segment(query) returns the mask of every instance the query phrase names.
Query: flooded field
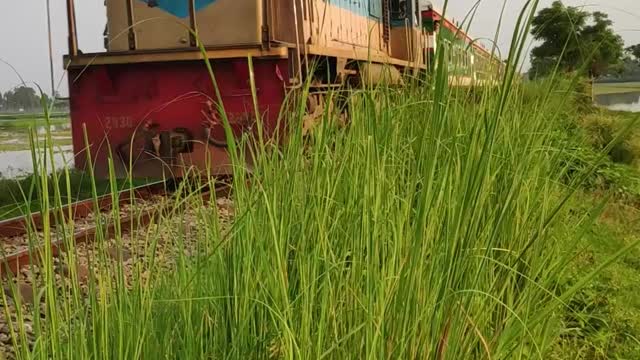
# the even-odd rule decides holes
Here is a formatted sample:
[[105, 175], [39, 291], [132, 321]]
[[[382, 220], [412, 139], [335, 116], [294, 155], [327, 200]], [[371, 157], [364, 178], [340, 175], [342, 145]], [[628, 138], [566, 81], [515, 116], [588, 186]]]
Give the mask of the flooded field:
[[640, 89], [637, 83], [623, 83], [621, 84], [596, 84], [594, 87], [594, 100], [597, 105], [616, 111], [640, 112]]
[[[33, 167], [32, 152], [29, 150], [15, 150], [13, 151], [0, 151], [0, 178], [8, 179], [26, 176], [33, 173]], [[73, 166], [73, 155], [71, 145], [58, 147], [54, 159], [55, 168], [60, 169]]]
[[50, 133], [50, 138], [56, 150], [54, 161], [56, 168], [61, 168], [64, 166], [71, 166], [73, 157], [71, 149], [71, 133], [69, 119], [58, 119], [52, 120], [52, 125], [48, 128], [41, 119], [29, 119], [27, 120], [6, 120], [0, 121], [0, 178], [6, 179], [26, 176], [33, 173], [33, 162], [31, 150], [31, 135], [32, 129], [35, 129], [36, 140], [42, 148], [45, 144], [46, 133]]
[[605, 107], [611, 110], [620, 111], [640, 112], [640, 92], [630, 92], [628, 93], [609, 94], [599, 95], [595, 95], [595, 100], [598, 105]]

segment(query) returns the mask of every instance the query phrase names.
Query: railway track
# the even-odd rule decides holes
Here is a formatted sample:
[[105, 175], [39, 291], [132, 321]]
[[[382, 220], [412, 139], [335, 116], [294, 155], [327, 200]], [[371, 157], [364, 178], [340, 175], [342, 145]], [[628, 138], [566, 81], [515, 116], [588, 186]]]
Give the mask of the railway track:
[[[45, 220], [43, 215], [38, 212], [25, 217], [15, 218], [0, 222], [0, 245], [2, 249], [3, 258], [0, 268], [0, 276], [16, 275], [20, 269], [39, 260], [35, 255], [44, 251], [43, 237]], [[48, 221], [52, 239], [57, 237], [68, 240], [70, 236], [58, 236], [60, 231], [73, 231], [71, 235], [77, 243], [92, 241], [99, 229], [103, 231], [103, 235], [108, 238], [113, 233], [116, 222], [112, 221], [99, 225], [95, 222], [104, 216], [96, 216], [97, 212], [103, 215], [113, 212], [114, 207], [112, 195], [105, 195], [95, 201], [91, 199], [80, 201], [50, 212]], [[162, 183], [151, 184], [120, 192], [116, 198], [118, 202], [118, 207], [122, 210], [119, 225], [123, 231], [128, 231], [134, 224], [145, 225], [158, 209], [153, 203], [160, 197], [169, 195]], [[51, 240], [51, 249], [53, 256], [57, 256], [65, 250], [65, 240]], [[134, 204], [143, 209], [141, 216], [135, 218], [132, 212], [126, 210]]]
[[[69, 285], [72, 274], [86, 292], [89, 278], [95, 270], [95, 260], [105, 255], [108, 260], [120, 262], [128, 276], [134, 272], [133, 267], [145, 262], [145, 251], [136, 249], [144, 247], [144, 231], [171, 217], [166, 215], [180, 206], [175, 200], [172, 192], [166, 191], [163, 184], [153, 184], [121, 192], [115, 205], [111, 195], [100, 197], [98, 201], [88, 200], [77, 202], [49, 214], [49, 219], [38, 213], [25, 217], [0, 222], [0, 245], [3, 251], [0, 267], [4, 294], [0, 304], [0, 338], [0, 358], [13, 358], [15, 342], [10, 333], [17, 333], [23, 321], [28, 343], [35, 342], [33, 311], [34, 306], [41, 306], [41, 315], [46, 313], [44, 298], [35, 293], [44, 286], [44, 269], [42, 265], [47, 244], [52, 256], [56, 288], [62, 289]], [[210, 191], [204, 191], [199, 194], [205, 207], [211, 206], [218, 207], [216, 214], [230, 222], [232, 204], [229, 198], [230, 186], [223, 183]], [[171, 257], [173, 244], [169, 242], [157, 245], [161, 248], [158, 257], [164, 269], [170, 271], [175, 264]], [[184, 218], [169, 219], [185, 223], [194, 209], [183, 210]], [[73, 244], [74, 265], [69, 265], [68, 244]], [[27, 314], [22, 321], [18, 321], [17, 313]], [[75, 272], [69, 269], [75, 265]], [[212, 202], [214, 195], [217, 202]]]
[[[103, 216], [113, 211], [113, 197], [109, 195], [102, 196], [95, 201], [91, 199], [76, 202], [49, 214], [49, 223], [54, 225], [50, 229], [54, 235], [63, 227], [71, 228], [73, 232], [72, 236], [76, 244], [91, 241], [97, 236], [97, 232], [102, 231], [101, 236], [108, 239], [118, 227], [120, 231], [126, 233], [134, 226], [141, 227], [149, 223], [153, 216], [163, 210], [157, 206], [159, 198], [168, 196], [172, 193], [167, 191], [162, 183], [155, 183], [123, 191], [117, 196], [120, 216], [119, 221], [107, 221], [102, 224], [97, 224], [98, 218], [95, 213], [100, 213], [103, 221], [107, 216]], [[17, 274], [21, 268], [39, 260], [31, 255], [44, 251], [45, 244], [38, 242], [34, 245], [32, 240], [39, 240], [43, 238], [44, 226], [43, 215], [39, 213], [34, 213], [29, 216], [0, 221], [0, 245], [2, 249], [3, 258], [0, 268], [0, 276], [4, 277]], [[65, 251], [65, 240], [60, 240], [51, 241], [51, 250], [54, 257]], [[221, 185], [213, 190], [217, 197], [229, 195], [229, 185]], [[211, 197], [211, 192], [207, 191], [202, 194], [203, 200], [207, 201]], [[65, 220], [61, 222], [56, 219], [63, 216]], [[139, 211], [129, 211], [133, 206]]]

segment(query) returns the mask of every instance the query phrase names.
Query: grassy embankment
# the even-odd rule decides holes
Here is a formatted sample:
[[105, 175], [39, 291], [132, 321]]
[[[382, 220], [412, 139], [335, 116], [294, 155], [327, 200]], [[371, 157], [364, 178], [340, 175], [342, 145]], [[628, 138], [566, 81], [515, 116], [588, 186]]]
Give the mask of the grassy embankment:
[[[48, 140], [55, 148], [71, 145], [71, 131], [68, 127], [70, 118], [65, 114], [52, 114], [49, 119], [49, 128], [45, 117], [41, 114], [0, 114], [0, 151], [30, 151], [30, 134], [33, 128], [40, 132], [38, 139], [38, 146], [44, 150]], [[38, 184], [33, 176], [19, 179], [0, 179], [0, 220], [23, 215], [27, 210], [34, 211], [39, 210], [41, 193], [37, 192]], [[63, 197], [64, 202], [90, 198], [92, 194], [92, 182], [87, 174], [71, 171], [69, 177], [71, 192]], [[97, 190], [99, 194], [105, 194], [110, 192], [109, 181], [102, 181], [97, 183]], [[116, 189], [123, 189], [125, 181], [119, 181]], [[136, 186], [144, 182], [136, 182]]]
[[[39, 340], [32, 349], [15, 334], [21, 357], [85, 358], [95, 356], [126, 358], [199, 358], [229, 356], [233, 358], [498, 358], [559, 356], [597, 343], [590, 308], [575, 305], [605, 273], [596, 267], [618, 257], [626, 259], [634, 238], [611, 244], [592, 234], [599, 203], [594, 190], [611, 191], [617, 165], [610, 161], [592, 172], [600, 157], [577, 118], [572, 87], [563, 82], [520, 85], [507, 82], [501, 87], [473, 92], [447, 89], [443, 75], [438, 73], [435, 89], [418, 83], [401, 90], [380, 88], [355, 92], [350, 98], [350, 124], [347, 130], [332, 126], [335, 114], [325, 113], [325, 123], [304, 144], [295, 136], [279, 151], [262, 144], [250, 187], [246, 185], [244, 168], [238, 163], [234, 197], [235, 222], [230, 229], [220, 224], [214, 210], [199, 207], [197, 191], [184, 196], [170, 214], [157, 219], [157, 226], [136, 234], [146, 246], [132, 273], [124, 274], [123, 264], [97, 256], [85, 301], [80, 286], [55, 289], [52, 262], [45, 262], [43, 278], [34, 279], [37, 289], [48, 283], [43, 294], [47, 321], [35, 323]], [[160, 243], [175, 249], [176, 266], [164, 271], [155, 252]], [[587, 247], [599, 255], [585, 266], [582, 255], [575, 260], [576, 248]], [[59, 186], [52, 186], [53, 201], [40, 204], [45, 211], [60, 201]], [[198, 254], [179, 250], [188, 242], [197, 242]], [[288, 114], [290, 122], [300, 124], [301, 113]], [[594, 249], [594, 239], [607, 243], [606, 249]], [[616, 147], [604, 145], [607, 153], [617, 153]], [[617, 332], [613, 323], [599, 329]], [[627, 339], [623, 339], [624, 351], [631, 351]], [[50, 188], [45, 178], [39, 185]], [[33, 317], [40, 319], [38, 306]]]
[[[624, 254], [621, 259], [599, 273], [571, 302], [572, 311], [583, 316], [580, 320], [571, 312], [567, 312], [565, 319], [567, 330], [557, 347], [557, 358], [604, 359], [617, 358], [630, 359], [640, 358], [640, 302], [637, 295], [640, 291], [640, 264], [638, 260], [640, 253], [635, 246]], [[618, 146], [611, 148], [605, 161], [582, 185], [578, 194], [568, 206], [572, 213], [567, 217], [567, 232], [570, 236], [573, 224], [581, 214], [591, 209], [604, 198], [611, 198], [594, 224], [584, 235], [584, 241], [575, 251], [576, 260], [563, 272], [563, 278], [572, 283], [588, 272], [594, 269], [620, 249], [640, 239], [640, 173], [638, 167], [640, 163], [640, 132], [636, 127], [628, 131]], [[593, 108], [583, 109], [571, 116], [573, 126], [566, 129], [566, 138], [570, 139], [572, 151], [579, 163], [592, 161], [624, 126], [627, 122], [637, 118], [638, 114], [610, 111]]]
[[[24, 178], [16, 179], [0, 179], [0, 221], [24, 215], [41, 209], [43, 197], [47, 196], [48, 201], [52, 204], [56, 200], [53, 176], [49, 174], [47, 195], [40, 190], [40, 180], [35, 176], [31, 175]], [[143, 185], [153, 180], [135, 180], [131, 182], [126, 179], [117, 180], [113, 186], [109, 180], [92, 180], [89, 174], [73, 170], [70, 170], [68, 175], [69, 189], [65, 188], [67, 177], [62, 170], [55, 175], [61, 183], [64, 179], [63, 187], [58, 191], [61, 191], [60, 198], [63, 204], [92, 198], [94, 185], [97, 196], [101, 196], [112, 192], [112, 187], [116, 191], [121, 191], [129, 188], [131, 183], [134, 187]]]

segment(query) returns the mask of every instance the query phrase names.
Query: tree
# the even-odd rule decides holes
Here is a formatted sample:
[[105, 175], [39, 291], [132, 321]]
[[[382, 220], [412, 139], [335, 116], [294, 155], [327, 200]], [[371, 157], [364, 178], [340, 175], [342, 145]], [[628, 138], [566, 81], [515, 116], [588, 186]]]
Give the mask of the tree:
[[584, 54], [588, 63], [589, 73], [590, 77], [598, 77], [605, 74], [609, 68], [619, 71], [622, 64], [622, 59], [624, 52], [623, 47], [624, 43], [621, 37], [613, 32], [611, 28], [613, 22], [609, 20], [608, 15], [602, 12], [594, 12], [591, 16], [593, 20], [591, 25], [585, 26], [581, 34], [584, 41]]
[[623, 55], [623, 42], [620, 36], [614, 33], [611, 27], [612, 23], [607, 14], [600, 12], [589, 13], [576, 7], [566, 6], [560, 1], [555, 1], [550, 7], [540, 10], [532, 20], [532, 34], [535, 40], [542, 43], [533, 49], [531, 55], [532, 68], [530, 73], [532, 77], [548, 75], [556, 69], [567, 72], [581, 71], [586, 75], [597, 77], [603, 75], [620, 63]]
[[36, 92], [33, 88], [25, 86], [21, 86], [7, 92], [4, 96], [4, 102], [7, 109], [14, 110], [18, 110], [22, 109], [27, 110], [34, 110], [40, 108], [40, 97], [36, 93]]
[[536, 75], [546, 75], [552, 71], [557, 64], [560, 68], [571, 71], [580, 66], [578, 62], [580, 50], [579, 40], [577, 35], [578, 31], [584, 27], [589, 14], [574, 7], [566, 7], [559, 1], [555, 1], [551, 7], [540, 10], [532, 21], [532, 34], [535, 40], [542, 41], [542, 44], [536, 47], [532, 50], [531, 57], [532, 69], [531, 74]]
[[627, 53], [631, 55], [636, 61], [640, 62], [640, 44], [636, 44], [628, 47], [625, 49]]

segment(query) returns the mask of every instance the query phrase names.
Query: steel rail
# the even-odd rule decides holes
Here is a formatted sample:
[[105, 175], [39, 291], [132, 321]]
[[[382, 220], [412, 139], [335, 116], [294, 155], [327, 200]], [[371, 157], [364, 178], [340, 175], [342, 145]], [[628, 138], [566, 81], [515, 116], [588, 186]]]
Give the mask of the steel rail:
[[[110, 221], [102, 226], [95, 224], [77, 231], [72, 235], [75, 243], [92, 242], [101, 230], [102, 237], [107, 239], [113, 236], [117, 230], [116, 222], [121, 233], [128, 233], [137, 226], [142, 227], [146, 226], [159, 214], [165, 209], [161, 207], [156, 207], [133, 214], [129, 214], [120, 218], [119, 222]], [[14, 276], [18, 274], [20, 269], [32, 264], [37, 264], [41, 262], [46, 244], [38, 244], [37, 246], [17, 251], [0, 259], [0, 277]], [[97, 209], [101, 211], [112, 209], [111, 195], [106, 195], [95, 201], [93, 199], [81, 201], [70, 205], [72, 213], [78, 215], [73, 217], [74, 221], [86, 217]], [[158, 183], [122, 191], [119, 206], [131, 203], [130, 192], [134, 191], [134, 199], [145, 199], [153, 195], [170, 196], [169, 192], [164, 191], [164, 187]], [[0, 222], [0, 237], [9, 237], [28, 233], [27, 223], [30, 219], [24, 218], [18, 218]], [[56, 257], [66, 251], [66, 240], [57, 240], [50, 243], [52, 256]], [[213, 190], [216, 198], [228, 195], [231, 189], [230, 185], [222, 184]], [[33, 224], [42, 226], [42, 217], [39, 213], [35, 213], [31, 216]], [[203, 201], [209, 201], [213, 191], [207, 191], [202, 194]], [[69, 210], [69, 205], [62, 210], [66, 215]], [[56, 214], [62, 212], [58, 210]]]
[[[98, 198], [96, 202], [94, 199], [88, 199], [72, 203], [66, 206], [61, 209], [53, 210], [49, 213], [50, 223], [54, 223], [57, 215], [64, 214], [65, 218], [70, 212], [73, 218], [65, 220], [76, 220], [84, 218], [96, 210], [106, 210], [110, 208], [112, 204], [112, 195], [105, 195]], [[42, 230], [43, 226], [42, 215], [40, 212], [35, 212], [29, 215], [18, 217], [2, 221], [0, 221], [0, 238], [5, 238], [18, 236], [27, 234], [30, 229], [37, 231]], [[127, 195], [118, 197], [121, 206], [130, 202], [131, 198], [128, 196], [130, 192], [134, 192], [134, 199], [145, 199], [151, 195], [164, 193], [164, 183], [154, 183], [138, 187], [120, 192], [121, 195]]]

